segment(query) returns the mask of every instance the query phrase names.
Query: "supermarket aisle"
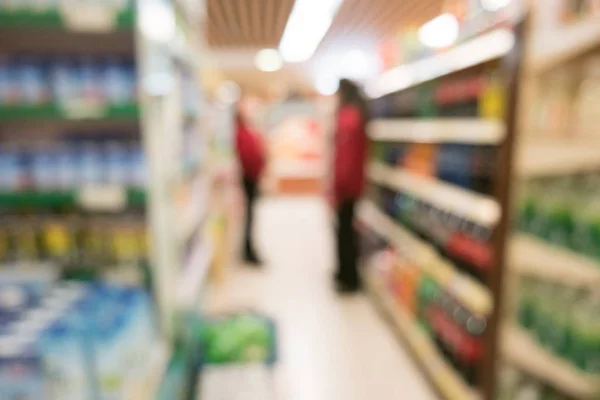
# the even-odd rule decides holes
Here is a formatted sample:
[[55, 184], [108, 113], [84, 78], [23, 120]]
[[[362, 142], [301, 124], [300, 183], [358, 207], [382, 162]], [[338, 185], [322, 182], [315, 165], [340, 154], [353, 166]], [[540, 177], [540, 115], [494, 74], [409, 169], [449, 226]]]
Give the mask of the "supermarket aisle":
[[236, 269], [223, 287], [216, 290], [211, 297], [213, 310], [257, 309], [275, 317], [278, 325], [280, 358], [276, 378], [278, 400], [333, 400], [402, 399], [427, 400], [436, 398], [422, 376], [367, 298], [363, 296], [341, 298], [332, 291], [331, 280], [333, 260], [331, 237], [325, 204], [321, 200], [312, 198], [288, 198], [284, 199], [263, 199], [258, 210], [258, 246], [267, 262], [266, 270], [257, 271], [246, 268]]

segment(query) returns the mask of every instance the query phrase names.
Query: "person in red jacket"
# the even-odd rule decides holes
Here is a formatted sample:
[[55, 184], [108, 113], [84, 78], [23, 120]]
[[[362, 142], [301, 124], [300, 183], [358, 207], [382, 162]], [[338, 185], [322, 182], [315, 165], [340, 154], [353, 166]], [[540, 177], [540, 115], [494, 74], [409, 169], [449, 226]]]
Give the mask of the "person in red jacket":
[[245, 114], [250, 111], [238, 107], [236, 118], [236, 135], [235, 139], [236, 145], [237, 157], [243, 173], [242, 177], [246, 203], [246, 216], [244, 236], [244, 258], [247, 263], [260, 266], [261, 262], [255, 250], [253, 239], [254, 206], [258, 196], [258, 191], [260, 179], [265, 166], [266, 160], [265, 152], [262, 138], [258, 132], [251, 126]]
[[336, 284], [338, 291], [343, 293], [359, 291], [361, 284], [358, 269], [358, 237], [354, 227], [354, 220], [356, 205], [363, 191], [365, 179], [365, 165], [368, 141], [366, 133], [366, 126], [368, 119], [367, 104], [357, 85], [347, 79], [341, 79], [338, 92], [339, 105], [336, 116], [335, 135], [334, 174], [333, 201], [337, 216], [337, 261]]

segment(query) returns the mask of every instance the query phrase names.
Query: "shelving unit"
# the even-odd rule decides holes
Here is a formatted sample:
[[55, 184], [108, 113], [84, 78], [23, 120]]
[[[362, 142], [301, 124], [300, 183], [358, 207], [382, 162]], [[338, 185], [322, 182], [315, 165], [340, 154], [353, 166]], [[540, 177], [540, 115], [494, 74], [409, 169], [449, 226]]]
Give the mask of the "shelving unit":
[[567, 362], [553, 355], [543, 348], [525, 332], [519, 328], [511, 326], [504, 327], [502, 353], [508, 361], [529, 374], [559, 389], [564, 393], [578, 399], [595, 399], [600, 388], [600, 376], [596, 376], [579, 371]]
[[[593, 133], [596, 125], [584, 107], [595, 107], [592, 94], [598, 95], [594, 77], [594, 64], [590, 64], [600, 48], [600, 17], [592, 14], [577, 21], [565, 21], [563, 17], [570, 2], [550, 0], [531, 6], [531, 20], [524, 86], [528, 87], [520, 103], [520, 118], [523, 122], [517, 140], [513, 197], [516, 206], [514, 231], [509, 240], [507, 265], [511, 276], [507, 279], [506, 296], [514, 300], [515, 306], [508, 310], [502, 329], [502, 357], [506, 366], [518, 371], [525, 381], [532, 382], [557, 398], [593, 399], [600, 395], [600, 376], [594, 375], [586, 361], [596, 350], [584, 350], [581, 358], [576, 351], [589, 335], [599, 334], [593, 316], [583, 317], [588, 309], [596, 309], [594, 295], [600, 286], [600, 261], [583, 247], [597, 214], [586, 199], [593, 198], [599, 184], [591, 178], [599, 171], [598, 142]], [[561, 299], [553, 307], [565, 323], [564, 329], [552, 318], [545, 326], [541, 309], [549, 307], [554, 299]], [[569, 335], [564, 344], [550, 340], [543, 335], [568, 329]], [[557, 205], [543, 208], [544, 199], [553, 199]], [[573, 225], [573, 229], [563, 229], [560, 220]], [[578, 11], [582, 11], [587, 3], [580, 1]], [[568, 297], [567, 293], [577, 293], [577, 300]], [[580, 323], [582, 319], [590, 323], [590, 328]], [[531, 304], [526, 303], [529, 298], [537, 299]], [[590, 183], [586, 187], [578, 182]], [[564, 201], [570, 198], [578, 201]]]
[[[206, 122], [208, 113], [201, 85], [203, 39], [199, 37], [203, 5], [198, 2], [126, 0], [122, 2], [97, 1], [51, 2], [3, 2], [0, 6], [0, 68], [11, 73], [27, 69], [39, 93], [28, 97], [21, 89], [21, 75], [11, 80], [17, 91], [0, 93], [0, 156], [18, 154], [28, 169], [20, 179], [0, 181], [0, 208], [3, 218], [24, 215], [41, 223], [52, 218], [60, 223], [74, 215], [88, 226], [97, 219], [107, 225], [125, 223], [135, 218], [146, 234], [132, 239], [130, 232], [119, 242], [107, 233], [105, 253], [115, 248], [125, 253], [133, 244], [144, 249], [143, 260], [129, 263], [127, 272], [121, 259], [88, 267], [95, 271], [107, 267], [100, 276], [118, 284], [144, 283], [129, 278], [129, 266], [149, 268], [160, 331], [155, 345], [148, 349], [147, 372], [136, 371], [126, 378], [119, 399], [152, 399], [157, 396], [172, 355], [172, 341], [179, 336], [177, 323], [183, 314], [197, 309], [214, 257], [215, 224], [210, 220], [215, 182], [211, 137]], [[67, 156], [72, 175], [81, 181], [41, 186], [34, 178], [39, 146], [53, 147], [52, 157], [63, 157], [61, 167], [65, 168]], [[134, 146], [146, 163], [144, 182], [130, 183], [129, 176], [134, 169], [130, 153], [102, 154], [115, 142]], [[96, 169], [94, 179], [81, 178], [79, 147], [92, 143], [96, 146], [89, 162]], [[174, 32], [161, 32], [149, 7], [159, 7], [163, 22], [174, 24]], [[109, 173], [99, 161], [121, 163]], [[21, 264], [28, 267], [31, 263], [11, 260], [7, 265], [18, 270]], [[43, 266], [59, 269], [67, 268], [58, 261]], [[50, 167], [59, 162], [40, 152]], [[121, 94], [117, 89], [128, 88], [131, 82], [131, 93]], [[57, 76], [70, 81], [59, 86]], [[83, 246], [84, 240], [77, 237], [77, 246]], [[81, 256], [91, 265], [93, 258]], [[63, 147], [73, 151], [65, 156]]]
[[[514, 101], [517, 97], [523, 46], [521, 10], [516, 6], [503, 11], [507, 20], [482, 34], [436, 55], [391, 69], [366, 85], [366, 92], [372, 99], [373, 122], [369, 126], [372, 158], [367, 168], [369, 201], [361, 203], [359, 214], [365, 245], [369, 287], [393, 321], [394, 328], [413, 351], [413, 356], [445, 399], [493, 399], [495, 391], [496, 358], [499, 351], [498, 321], [502, 312], [502, 288], [504, 265], [504, 249], [509, 217], [508, 208], [513, 141], [516, 129]], [[481, 322], [482, 332], [464, 320]]]
[[482, 195], [436, 179], [422, 176], [410, 172], [403, 168], [387, 167], [379, 163], [371, 163], [368, 170], [369, 178], [374, 182], [412, 195], [435, 206], [467, 219], [485, 226], [493, 226], [499, 221], [501, 211], [498, 203], [491, 197]]
[[366, 201], [361, 204], [359, 211], [359, 219], [388, 240], [396, 247], [410, 255], [416, 265], [429, 275], [435, 278], [441, 287], [460, 301], [472, 311], [481, 315], [488, 315], [493, 309], [493, 301], [490, 291], [478, 282], [459, 272], [449, 261], [445, 260], [437, 254], [434, 248], [427, 243], [416, 237], [390, 218], [379, 211], [373, 203]]
[[369, 294], [389, 318], [393, 329], [408, 346], [415, 358], [419, 360], [420, 365], [427, 373], [435, 384], [446, 398], [451, 399], [477, 400], [481, 397], [473, 391], [446, 361], [429, 338], [409, 315], [407, 311], [402, 308], [388, 292], [383, 283], [379, 281], [377, 277], [368, 274], [365, 278]]
[[555, 282], [577, 286], [583, 286], [596, 287], [600, 286], [600, 266], [598, 262], [569, 250], [563, 249], [530, 235], [524, 234], [514, 234], [511, 240], [509, 264], [514, 271], [520, 275], [533, 276]]

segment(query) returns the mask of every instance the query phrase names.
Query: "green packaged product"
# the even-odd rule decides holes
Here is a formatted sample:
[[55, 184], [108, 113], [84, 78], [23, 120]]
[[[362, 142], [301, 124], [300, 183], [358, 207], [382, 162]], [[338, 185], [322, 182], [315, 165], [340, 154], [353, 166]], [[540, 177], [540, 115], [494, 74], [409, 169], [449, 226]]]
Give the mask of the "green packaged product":
[[595, 292], [582, 290], [578, 294], [573, 308], [573, 333], [570, 345], [570, 350], [569, 359], [574, 363], [576, 367], [586, 372], [594, 374], [600, 374], [600, 293], [596, 290]]

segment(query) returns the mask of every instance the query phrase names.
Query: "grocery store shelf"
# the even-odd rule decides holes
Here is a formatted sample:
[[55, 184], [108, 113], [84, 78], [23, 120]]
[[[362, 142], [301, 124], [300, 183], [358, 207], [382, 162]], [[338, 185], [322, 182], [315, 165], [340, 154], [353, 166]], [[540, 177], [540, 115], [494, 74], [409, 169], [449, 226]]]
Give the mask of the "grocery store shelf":
[[182, 309], [188, 309], [192, 308], [197, 300], [213, 259], [214, 253], [214, 247], [210, 240], [206, 240], [205, 235], [198, 239], [200, 243], [196, 245], [196, 249], [194, 249], [186, 265], [182, 271], [176, 284], [176, 304]]
[[117, 121], [130, 120], [135, 121], [138, 117], [139, 113], [138, 106], [134, 104], [118, 105], [77, 105], [61, 106], [54, 104], [47, 104], [43, 105], [30, 105], [8, 106], [0, 107], [0, 121], [26, 121], [85, 120]]
[[442, 118], [433, 120], [403, 119], [381, 119], [371, 122], [368, 129], [371, 139], [382, 141], [414, 142], [425, 143], [441, 143], [439, 142], [478, 144], [496, 144], [502, 141], [505, 135], [504, 125], [499, 121], [480, 119], [464, 119]]
[[366, 274], [367, 287], [372, 298], [379, 304], [391, 319], [394, 329], [408, 345], [420, 365], [427, 373], [438, 390], [446, 399], [451, 400], [459, 399], [464, 400], [473, 400], [481, 398], [462, 378], [443, 357], [436, 348], [432, 341], [416, 323], [405, 309], [389, 294], [380, 280], [372, 274]]
[[560, 283], [581, 286], [591, 286], [596, 287], [600, 286], [600, 263], [587, 257], [559, 247], [527, 234], [515, 234], [510, 241], [509, 265], [514, 271], [521, 274], [540, 277]]
[[128, 207], [137, 207], [145, 205], [146, 201], [146, 193], [144, 189], [126, 188], [121, 186], [105, 185], [98, 186], [87, 186], [77, 189], [49, 191], [22, 191], [0, 192], [0, 207], [13, 208], [33, 208], [78, 207], [88, 210], [119, 210]]
[[600, 391], [600, 376], [591, 375], [580, 371], [567, 362], [553, 355], [544, 349], [537, 343], [523, 330], [514, 326], [509, 326], [504, 330], [501, 344], [503, 357], [514, 366], [575, 398], [580, 399], [591, 399], [596, 397]]
[[600, 157], [598, 157], [598, 143], [597, 139], [575, 139], [569, 138], [557, 139], [545, 138], [527, 140], [519, 147], [516, 162], [516, 171], [519, 176], [524, 177], [549, 176], [561, 174], [569, 174], [590, 171], [600, 168]]
[[448, 211], [458, 216], [487, 227], [491, 227], [497, 223], [501, 214], [501, 210], [499, 204], [491, 198], [433, 178], [420, 176], [401, 168], [391, 168], [377, 162], [372, 162], [369, 167], [369, 176], [374, 182], [384, 185], [415, 197], [437, 207]]
[[160, 341], [149, 351], [148, 367], [147, 372], [142, 379], [130, 379], [126, 382], [124, 390], [125, 394], [123, 399], [134, 400], [144, 400], [156, 398], [163, 377], [167, 370], [171, 355], [171, 351], [167, 343]]
[[600, 16], [590, 17], [580, 22], [568, 25], [567, 26], [549, 31], [540, 32], [538, 36], [532, 42], [531, 50], [532, 54], [529, 67], [535, 72], [546, 70], [576, 58], [581, 55], [596, 48], [600, 47]]
[[367, 224], [373, 230], [386, 239], [404, 255], [411, 258], [417, 265], [436, 280], [450, 294], [473, 312], [482, 315], [488, 315], [493, 310], [493, 301], [489, 290], [476, 281], [467, 276], [460, 273], [448, 262], [442, 259], [431, 246], [415, 236], [382, 212], [371, 202], [363, 201], [359, 207], [359, 219]]
[[443, 53], [408, 64], [401, 65], [386, 72], [373, 80], [368, 82], [366, 86], [366, 92], [369, 97], [376, 98], [420, 84], [451, 73], [467, 69], [488, 61], [502, 57], [510, 52], [514, 45], [515, 39], [513, 32], [507, 29], [497, 29], [455, 47]]
[[134, 23], [134, 11], [131, 9], [120, 11], [112, 9], [105, 5], [94, 5], [90, 3], [83, 7], [80, 5], [70, 3], [63, 9], [57, 9], [37, 10], [34, 12], [24, 10], [4, 11], [0, 11], [0, 25], [3, 29], [10, 28], [61, 29], [73, 31], [96, 32], [108, 32], [116, 30], [133, 29]]

